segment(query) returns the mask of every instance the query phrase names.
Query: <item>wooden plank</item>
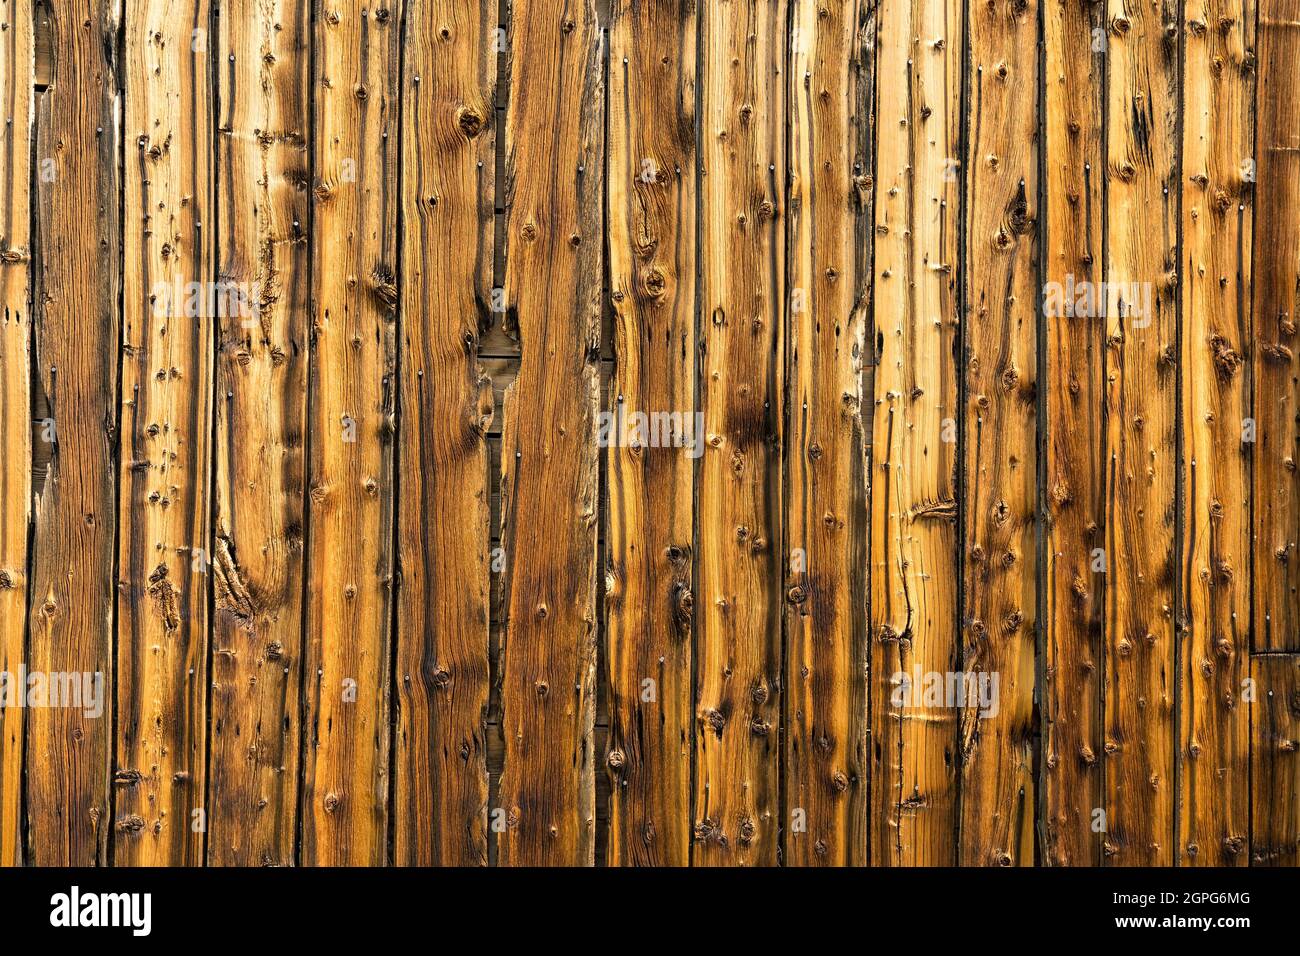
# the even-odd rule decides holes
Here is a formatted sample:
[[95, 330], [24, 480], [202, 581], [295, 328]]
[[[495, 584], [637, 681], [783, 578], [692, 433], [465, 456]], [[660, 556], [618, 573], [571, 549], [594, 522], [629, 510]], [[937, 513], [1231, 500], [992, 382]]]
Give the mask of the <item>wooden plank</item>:
[[1106, 576], [1095, 555], [1105, 545], [1104, 436], [1104, 355], [1105, 315], [1095, 291], [1103, 275], [1104, 194], [1103, 183], [1104, 8], [1065, 0], [1046, 0], [1044, 7], [1044, 296], [1046, 409], [1045, 582], [1043, 693], [1044, 725], [1043, 787], [1044, 861], [1055, 866], [1100, 864], [1102, 838], [1094, 829], [1094, 811], [1101, 807], [1103, 616]]
[[1258, 427], [1254, 477], [1255, 553], [1254, 649], [1300, 651], [1300, 553], [1296, 547], [1300, 527], [1300, 470], [1300, 362], [1297, 358], [1297, 324], [1300, 311], [1300, 228], [1294, 212], [1300, 205], [1300, 28], [1300, 0], [1278, 0], [1260, 6], [1256, 150], [1258, 189], [1269, 200], [1261, 205], [1255, 232], [1253, 333], [1254, 413]]
[[489, 500], [486, 432], [494, 414], [491, 383], [478, 362], [479, 336], [491, 324], [494, 161], [493, 97], [496, 75], [497, 3], [408, 0], [403, 68], [402, 299], [398, 545], [396, 794], [394, 859], [401, 865], [482, 865], [487, 863], [488, 780], [484, 723], [489, 693]]
[[785, 99], [787, 0], [736, 0], [700, 6], [701, 75], [700, 302], [701, 355], [699, 400], [706, 443], [698, 482], [698, 589], [701, 608], [697, 629], [694, 824], [696, 865], [774, 865], [778, 862], [780, 777], [781, 571], [782, 314], [784, 301]]
[[[610, 16], [608, 176], [610, 296], [613, 304], [615, 366], [606, 438], [609, 490], [606, 624], [609, 681], [610, 749], [605, 758], [611, 785], [609, 865], [688, 866], [691, 840], [692, 675], [694, 464], [703, 449], [703, 435], [695, 431], [696, 297], [696, 85], [697, 21], [695, 0], [613, 0]], [[673, 432], [627, 435], [624, 429], [671, 420]]]
[[54, 438], [48, 468], [35, 487], [28, 672], [72, 672], [98, 687], [101, 705], [89, 708], [36, 707], [26, 714], [26, 862], [36, 865], [90, 865], [106, 863], [113, 714], [112, 686], [118, 408], [120, 232], [119, 201], [121, 131], [118, 117], [117, 6], [107, 0], [97, 0], [83, 13], [52, 11], [54, 58], [50, 86], [38, 102], [35, 152], [38, 238], [32, 253], [39, 263], [33, 298], [36, 388], [52, 422]]
[[870, 229], [874, 6], [857, 0], [828, 3], [796, 0], [792, 17], [791, 62], [788, 72], [789, 124], [788, 276], [790, 309], [788, 346], [790, 407], [785, 505], [787, 571], [785, 583], [786, 701], [784, 785], [790, 815], [783, 856], [786, 865], [866, 865], [868, 854], [868, 737], [867, 504], [861, 381], [871, 272]]
[[1255, 0], [1188, 0], [1185, 13], [1182, 179], [1183, 279], [1181, 284], [1184, 459], [1182, 496], [1184, 501], [1181, 581], [1178, 860], [1185, 865], [1247, 865], [1249, 857], [1249, 708], [1242, 703], [1243, 682], [1248, 675], [1250, 607], [1250, 443], [1244, 440], [1251, 404], [1249, 368], [1244, 364], [1252, 344], [1250, 307], [1253, 176], [1245, 163], [1253, 149]]
[[[33, 12], [30, 0], [0, 0], [0, 136], [0, 322], [0, 446], [5, 450], [0, 465], [0, 674], [17, 675], [26, 657], [28, 538], [31, 515], [31, 438], [30, 385], [31, 287], [30, 202], [34, 56]], [[0, 696], [0, 867], [22, 864], [21, 802], [23, 757], [23, 709], [7, 694]]]
[[1107, 452], [1107, 569], [1104, 797], [1107, 825], [1104, 853], [1111, 865], [1172, 865], [1175, 854], [1174, 705], [1176, 677], [1174, 640], [1177, 365], [1177, 236], [1176, 121], [1178, 64], [1177, 9], [1173, 3], [1137, 4], [1108, 0], [1107, 179]]
[[966, 286], [963, 535], [962, 683], [956, 704], [961, 708], [961, 789], [959, 861], [965, 865], [1033, 865], [1036, 795], [1034, 758], [1037, 607], [1037, 456], [1038, 116], [1025, 106], [1025, 90], [1038, 88], [1038, 2], [1027, 0], [972, 5], [969, 14], [969, 156], [966, 170], [964, 279]]
[[1255, 866], [1300, 866], [1300, 656], [1283, 654], [1254, 657], [1251, 663], [1255, 697], [1251, 709], [1251, 784], [1252, 804], [1251, 863]]
[[301, 862], [305, 865], [383, 865], [388, 855], [392, 579], [395, 494], [393, 453], [397, 286], [399, 8], [372, 9], [365, 0], [349, 0], [316, 17], [311, 245], [313, 302], [308, 430], [307, 627]]
[[956, 862], [957, 723], [953, 709], [926, 703], [923, 681], [956, 670], [958, 621], [956, 503], [958, 368], [957, 254], [962, 218], [959, 206], [963, 5], [957, 0], [881, 0], [878, 17], [877, 151], [874, 300], [876, 321], [876, 360], [871, 529], [872, 711], [872, 862], [876, 865], [950, 865]]
[[212, 99], [207, 43], [210, 9], [207, 1], [128, 0], [125, 57], [127, 84], [124, 133], [130, 144], [124, 168], [124, 258], [117, 634], [117, 711], [114, 780], [114, 861], [119, 865], [201, 866], [204, 855], [207, 714], [209, 498], [214, 318], [221, 304], [213, 294], [211, 140]]
[[595, 3], [570, 4], [559, 0], [515, 0], [510, 31], [510, 97], [506, 123], [506, 299], [521, 343], [520, 373], [505, 396], [502, 479], [506, 628], [501, 672], [505, 761], [498, 798], [507, 828], [498, 835], [501, 865], [591, 865], [594, 851], [594, 713], [596, 646], [595, 559], [597, 508], [596, 426], [602, 269], [603, 68]]
[[301, 730], [302, 603], [305, 488], [304, 438], [308, 355], [308, 57], [310, 5], [304, 0], [233, 0], [222, 8], [215, 45], [220, 107], [216, 155], [217, 257], [219, 279], [256, 307], [219, 317], [216, 377], [216, 465], [212, 569], [214, 590], [208, 860], [211, 865], [293, 865], [295, 851]]

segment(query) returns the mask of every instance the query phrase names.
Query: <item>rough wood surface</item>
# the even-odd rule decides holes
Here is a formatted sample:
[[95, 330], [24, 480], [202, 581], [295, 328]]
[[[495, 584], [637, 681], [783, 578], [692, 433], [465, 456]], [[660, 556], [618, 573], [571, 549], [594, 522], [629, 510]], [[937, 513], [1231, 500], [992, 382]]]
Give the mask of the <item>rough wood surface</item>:
[[1095, 287], [1102, 280], [1105, 212], [1102, 144], [1105, 65], [1103, 8], [1068, 0], [1043, 0], [1044, 38], [1043, 171], [1045, 395], [1044, 516], [1043, 716], [1043, 780], [1044, 862], [1053, 865], [1095, 865], [1101, 862], [1102, 835], [1094, 830], [1094, 811], [1101, 807], [1103, 615], [1107, 579], [1096, 553], [1105, 543], [1104, 309], [1096, 307]]
[[784, 121], [788, 5], [785, 0], [732, 0], [701, 5], [700, 34], [700, 339], [699, 398], [705, 436], [698, 486], [698, 586], [693, 863], [697, 865], [776, 865], [780, 830], [779, 771], [782, 660], [780, 587], [784, 553], [781, 524], [780, 456], [783, 414], [782, 326], [786, 299], [784, 251], [786, 161]]
[[[30, 183], [34, 64], [33, 11], [30, 0], [0, 0], [0, 143], [0, 328], [0, 491], [0, 673], [15, 674], [25, 660], [27, 601], [28, 538], [31, 515], [31, 450], [32, 428], [30, 406], [31, 288]], [[24, 741], [24, 710], [10, 701], [0, 701], [0, 867], [22, 863], [21, 800]]]
[[1297, 325], [1300, 321], [1300, 223], [1295, 212], [1300, 206], [1300, 27], [1300, 1], [1277, 0], [1259, 5], [1259, 65], [1256, 148], [1258, 191], [1262, 199], [1255, 228], [1253, 337], [1254, 411], [1257, 427], [1254, 481], [1254, 650], [1300, 650], [1300, 468], [1300, 364]]
[[870, 283], [871, 120], [873, 7], [856, 0], [828, 3], [794, 0], [789, 73], [788, 326], [789, 423], [785, 499], [785, 794], [789, 811], [783, 857], [787, 865], [864, 865], [867, 861], [869, 772], [867, 694], [868, 630], [866, 600], [867, 498], [862, 383]]
[[388, 858], [394, 479], [393, 459], [397, 289], [399, 11], [353, 0], [320, 12], [315, 22], [313, 137], [311, 372], [309, 404], [305, 696], [301, 863], [308, 865], [382, 865]]
[[1038, 117], [1024, 107], [1023, 90], [1038, 87], [1037, 0], [1007, 0], [971, 6], [969, 13], [969, 161], [965, 170], [964, 351], [965, 386], [962, 507], [963, 525], [962, 688], [960, 742], [961, 785], [959, 859], [963, 865], [1033, 865], [1037, 781], [1034, 763], [1034, 708], [1038, 559], [1037, 549], [1038, 231]]
[[956, 862], [958, 728], [954, 709], [926, 700], [923, 687], [931, 675], [957, 671], [958, 593], [957, 483], [958, 391], [958, 237], [963, 227], [958, 188], [963, 172], [959, 136], [962, 120], [962, 4], [956, 0], [882, 0], [878, 10], [877, 135], [874, 290], [876, 360], [871, 521], [872, 864], [877, 865], [950, 865]]
[[119, 208], [121, 130], [115, 102], [121, 80], [117, 58], [118, 6], [106, 0], [91, 0], [78, 9], [51, 10], [50, 28], [55, 51], [48, 89], [39, 98], [33, 187], [39, 231], [32, 250], [37, 260], [32, 359], [34, 387], [47, 414], [48, 467], [34, 484], [28, 667], [30, 672], [57, 672], [101, 676], [102, 714], [90, 717], [96, 708], [36, 707], [27, 710], [25, 858], [30, 864], [88, 866], [107, 862], [110, 804], [109, 781], [114, 722], [113, 647], [119, 354], [122, 233]]
[[1108, 865], [1172, 865], [1175, 856], [1174, 809], [1176, 790], [1174, 771], [1176, 511], [1178, 359], [1178, 244], [1176, 146], [1179, 13], [1175, 2], [1143, 3], [1108, 0], [1106, 135], [1107, 192], [1106, 315], [1107, 524], [1104, 560], [1107, 573], [1104, 767], [1105, 855]]
[[501, 668], [505, 760], [498, 798], [506, 829], [498, 835], [499, 862], [504, 865], [580, 865], [593, 863], [595, 830], [594, 739], [596, 640], [595, 566], [597, 511], [596, 427], [602, 282], [604, 131], [601, 33], [593, 0], [514, 0], [509, 41], [509, 94], [505, 139], [507, 189], [505, 298], [519, 339], [521, 355], [518, 376], [505, 395], [502, 459], [505, 636]]
[[1254, 0], [1193, 0], [1186, 7], [1181, 175], [1183, 244], [1181, 281], [1184, 459], [1181, 494], [1184, 502], [1180, 590], [1179, 800], [1178, 862], [1183, 865], [1247, 865], [1249, 858], [1249, 791], [1239, 783], [1249, 776], [1249, 707], [1242, 699], [1243, 682], [1249, 675], [1251, 446], [1243, 432], [1250, 413], [1251, 293], [1253, 173], [1244, 163], [1253, 149], [1255, 6]]
[[696, 103], [697, 7], [694, 0], [613, 0], [610, 15], [608, 178], [609, 283], [614, 319], [614, 371], [606, 454], [609, 488], [606, 619], [609, 690], [610, 750], [603, 755], [611, 784], [609, 865], [686, 866], [691, 847], [692, 675], [694, 470], [705, 438], [695, 430], [696, 304]]
[[295, 861], [301, 724], [303, 552], [306, 492], [304, 451], [308, 355], [308, 157], [310, 5], [303, 0], [236, 0], [221, 7], [215, 50], [219, 110], [216, 134], [217, 278], [253, 306], [218, 318], [215, 411], [215, 502], [211, 568], [214, 602], [212, 647], [208, 862], [212, 865], [290, 865]]
[[1252, 817], [1253, 822], [1251, 864], [1255, 866], [1300, 866], [1300, 655], [1270, 655], [1253, 658], [1250, 669], [1255, 682], [1255, 700], [1251, 707], [1252, 745], [1251, 777]]
[[114, 778], [114, 861], [121, 865], [197, 865], [204, 857], [208, 664], [212, 362], [215, 313], [213, 297], [212, 96], [208, 80], [210, 8], [206, 0], [128, 0], [124, 70], [132, 80], [125, 98], [123, 321], [119, 474], [116, 735]]
[[492, 208], [495, 174], [493, 104], [497, 59], [493, 51], [497, 4], [407, 0], [403, 86], [403, 165], [399, 437], [400, 495], [398, 518], [397, 711], [395, 766], [395, 861], [402, 865], [484, 865], [487, 861], [488, 785], [485, 718], [489, 692], [489, 500], [486, 432], [493, 417], [492, 387], [477, 358], [481, 332], [492, 323]]

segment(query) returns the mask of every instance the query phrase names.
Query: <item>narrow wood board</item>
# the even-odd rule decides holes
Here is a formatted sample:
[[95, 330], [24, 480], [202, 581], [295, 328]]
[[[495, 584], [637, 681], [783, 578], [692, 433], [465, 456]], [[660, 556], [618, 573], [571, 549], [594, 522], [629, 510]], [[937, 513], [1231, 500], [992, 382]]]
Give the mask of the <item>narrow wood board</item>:
[[696, 64], [698, 16], [695, 0], [614, 0], [610, 10], [608, 92], [609, 284], [614, 317], [612, 398], [601, 424], [609, 485], [605, 613], [609, 686], [610, 750], [604, 757], [611, 785], [609, 865], [686, 866], [691, 847], [692, 688], [694, 471], [705, 445], [695, 402], [697, 254]]
[[865, 865], [868, 858], [868, 805], [870, 762], [868, 750], [867, 491], [862, 389], [871, 275], [871, 100], [874, 84], [874, 8], [857, 0], [827, 3], [795, 0], [788, 77], [789, 140], [788, 259], [788, 362], [789, 408], [785, 500], [785, 708], [784, 789], [789, 816], [782, 860], [788, 865]]

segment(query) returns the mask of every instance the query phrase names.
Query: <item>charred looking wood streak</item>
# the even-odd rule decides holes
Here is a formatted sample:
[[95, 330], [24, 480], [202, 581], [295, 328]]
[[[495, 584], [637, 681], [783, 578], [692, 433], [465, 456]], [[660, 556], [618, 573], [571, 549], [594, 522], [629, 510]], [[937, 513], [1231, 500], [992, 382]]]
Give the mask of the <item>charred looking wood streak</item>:
[[87, 0], [75, 11], [47, 0], [0, 2], [0, 865], [1271, 866], [1300, 864], [1300, 0], [340, 0]]

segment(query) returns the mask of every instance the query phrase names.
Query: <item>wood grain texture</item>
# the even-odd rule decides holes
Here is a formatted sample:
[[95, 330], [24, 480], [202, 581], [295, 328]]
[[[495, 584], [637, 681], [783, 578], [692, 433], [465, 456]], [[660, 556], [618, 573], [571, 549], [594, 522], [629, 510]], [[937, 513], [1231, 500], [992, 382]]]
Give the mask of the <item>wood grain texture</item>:
[[1181, 288], [1183, 465], [1181, 491], [1184, 504], [1181, 571], [1178, 861], [1184, 865], [1246, 865], [1249, 860], [1249, 790], [1240, 783], [1249, 777], [1249, 707], [1242, 702], [1243, 681], [1247, 678], [1251, 605], [1250, 444], [1244, 431], [1250, 416], [1251, 288], [1253, 177], [1245, 163], [1253, 148], [1255, 3], [1251, 0], [1189, 0], [1185, 7], [1184, 96], [1181, 159], [1183, 263]]
[[1103, 8], [1070, 0], [1043, 0], [1044, 42], [1043, 159], [1045, 396], [1046, 432], [1043, 683], [1044, 736], [1043, 777], [1044, 861], [1051, 865], [1095, 865], [1101, 862], [1102, 836], [1094, 830], [1094, 810], [1101, 807], [1103, 616], [1107, 577], [1096, 556], [1105, 545], [1104, 307], [1098, 305], [1097, 286], [1103, 277], [1104, 207], [1103, 112], [1105, 68]]
[[[692, 676], [694, 470], [705, 440], [695, 429], [696, 305], [696, 102], [697, 4], [692, 0], [613, 0], [610, 17], [608, 176], [610, 296], [613, 308], [615, 369], [609, 411], [606, 459], [609, 487], [606, 629], [609, 681], [610, 750], [605, 757], [611, 784], [609, 865], [688, 866], [691, 846]], [[671, 433], [655, 424], [652, 434], [623, 434], [626, 426], [671, 422]]]
[[208, 77], [210, 8], [206, 0], [128, 0], [124, 69], [133, 78], [125, 98], [124, 243], [117, 639], [117, 712], [114, 778], [114, 862], [124, 865], [194, 866], [203, 863], [205, 821], [191, 815], [203, 809], [206, 773], [211, 441], [214, 305], [213, 297], [212, 90]]
[[113, 623], [118, 434], [119, 306], [122, 249], [119, 207], [121, 131], [115, 103], [120, 88], [117, 6], [105, 0], [84, 0], [75, 7], [50, 10], [54, 55], [49, 88], [40, 96], [36, 116], [36, 203], [40, 229], [32, 251], [37, 260], [33, 338], [34, 387], [48, 411], [53, 440], [47, 471], [35, 486], [28, 672], [68, 672], [101, 676], [102, 714], [90, 717], [87, 708], [39, 707], [27, 711], [25, 858], [30, 864], [87, 866], [106, 863], [110, 809], [109, 777], [113, 732]]
[[961, 779], [959, 858], [964, 865], [1033, 865], [1036, 794], [1034, 694], [1037, 617], [1037, 498], [1038, 116], [1023, 107], [1023, 90], [1038, 87], [1037, 0], [1005, 0], [971, 6], [969, 13], [969, 161], [965, 169], [965, 396], [963, 504], [964, 561], [962, 622]]
[[1178, 367], [1176, 118], [1178, 63], [1178, 12], [1175, 4], [1109, 0], [1107, 120], [1107, 392], [1108, 512], [1105, 553], [1107, 568], [1104, 798], [1107, 822], [1104, 850], [1108, 865], [1171, 865], [1175, 856], [1174, 703], [1176, 682], [1174, 632]]
[[310, 5], [304, 0], [235, 0], [221, 8], [215, 54], [219, 109], [216, 133], [217, 278], [251, 306], [217, 318], [212, 649], [208, 861], [210, 865], [291, 865], [295, 858], [301, 730], [303, 555], [306, 483], [304, 450], [308, 360], [309, 48], [311, 40]]
[[1294, 211], [1300, 207], [1300, 28], [1300, 1], [1278, 0], [1259, 6], [1259, 65], [1256, 149], [1258, 191], [1261, 201], [1255, 227], [1253, 336], [1254, 410], [1257, 426], [1254, 483], [1255, 584], [1254, 650], [1300, 650], [1300, 473], [1300, 366], [1297, 324], [1300, 318], [1300, 225]]
[[963, 220], [959, 202], [963, 7], [957, 0], [882, 0], [878, 14], [877, 150], [874, 291], [876, 361], [871, 522], [872, 861], [874, 865], [950, 865], [956, 862], [958, 727], [955, 709], [925, 700], [924, 681], [957, 671], [958, 594], [957, 479], [958, 395], [958, 240]]
[[[34, 70], [33, 8], [29, 0], [0, 0], [0, 133], [0, 333], [0, 446], [5, 451], [0, 463], [0, 674], [17, 674], [26, 656], [28, 538], [31, 515], [31, 487], [32, 429], [30, 403], [31, 294], [31, 149]], [[23, 710], [11, 699], [0, 699], [0, 867], [22, 864], [21, 798], [23, 765]]]
[[866, 600], [867, 497], [862, 387], [870, 281], [871, 122], [873, 7], [856, 0], [828, 3], [794, 0], [788, 76], [789, 142], [789, 198], [787, 203], [789, 419], [785, 509], [785, 792], [790, 814], [803, 813], [798, 827], [788, 822], [783, 861], [788, 865], [863, 865], [867, 862], [869, 773], [867, 689], [868, 631]]
[[1250, 789], [1252, 800], [1252, 839], [1251, 862], [1253, 866], [1300, 866], [1300, 655], [1270, 655], [1255, 657], [1251, 662], [1251, 673], [1255, 683], [1255, 700], [1251, 706], [1252, 750]]
[[786, 159], [784, 125], [788, 5], [785, 0], [725, 0], [701, 5], [700, 362], [699, 398], [706, 443], [698, 477], [698, 590], [700, 606], [696, 639], [695, 785], [693, 795], [694, 865], [776, 865], [780, 820], [781, 569], [782, 565], [780, 454], [782, 440], [784, 253]]
[[306, 661], [301, 863], [305, 865], [382, 865], [388, 858], [391, 644], [394, 495], [393, 457], [397, 290], [399, 6], [373, 9], [362, 0], [320, 11], [315, 21], [312, 242], [312, 333], [308, 431], [309, 503], [307, 532]]
[[477, 358], [481, 332], [492, 323], [492, 206], [494, 191], [494, 115], [496, 3], [407, 1], [403, 64], [403, 156], [399, 448], [401, 496], [398, 517], [397, 693], [395, 861], [404, 865], [484, 865], [487, 861], [488, 785], [485, 718], [489, 693], [489, 500], [486, 432], [493, 416], [492, 387]]
[[505, 296], [517, 329], [521, 354], [518, 376], [506, 393], [502, 445], [502, 541], [507, 556], [504, 601], [506, 630], [501, 668], [505, 762], [498, 795], [507, 826], [498, 838], [501, 865], [590, 865], [594, 858], [595, 817], [594, 740], [596, 641], [595, 566], [597, 511], [596, 427], [602, 270], [604, 131], [601, 35], [594, 0], [514, 0], [509, 39], [510, 79], [505, 141], [507, 186]]

